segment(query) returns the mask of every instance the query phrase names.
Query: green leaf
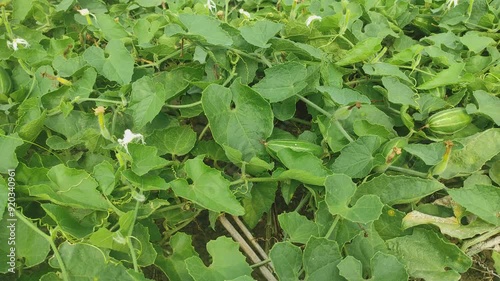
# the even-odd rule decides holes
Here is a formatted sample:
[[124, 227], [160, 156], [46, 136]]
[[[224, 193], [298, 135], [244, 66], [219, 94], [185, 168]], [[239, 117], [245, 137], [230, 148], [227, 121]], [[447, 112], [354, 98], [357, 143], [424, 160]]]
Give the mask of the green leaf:
[[479, 35], [479, 32], [473, 31], [468, 31], [466, 34], [461, 37], [460, 36], [460, 40], [468, 49], [477, 54], [481, 53], [487, 46], [495, 44], [495, 40], [489, 37]]
[[[88, 244], [79, 243], [75, 244], [71, 244], [67, 242], [64, 242], [60, 245], [59, 250], [63, 263], [65, 264], [68, 275], [71, 280], [92, 280], [96, 278], [103, 281], [121, 280], [128, 281], [135, 281], [136, 279], [131, 276], [123, 264], [119, 263], [111, 262], [99, 248]], [[54, 263], [58, 265], [56, 260]]]
[[78, 208], [86, 208], [94, 210], [108, 210], [108, 203], [100, 193], [96, 189], [98, 185], [96, 181], [85, 171], [76, 169], [69, 168], [62, 164], [50, 168], [47, 175], [51, 182], [50, 184], [41, 184], [28, 187], [31, 196], [37, 196], [43, 199], [48, 200], [60, 205]]
[[101, 225], [106, 216], [105, 212], [97, 212], [93, 210], [72, 208], [60, 206], [53, 204], [41, 204], [41, 206], [48, 216], [54, 220], [61, 229], [63, 231], [73, 236], [78, 239], [81, 239], [89, 235], [94, 231], [94, 226]]
[[301, 269], [302, 265], [302, 253], [300, 248], [296, 246], [289, 242], [279, 242], [274, 245], [269, 254], [269, 256], [274, 266], [277, 275], [280, 281], [294, 281], [299, 280], [299, 273]]
[[453, 149], [450, 156], [446, 170], [440, 175], [442, 178], [449, 179], [461, 174], [467, 174], [475, 172], [481, 169], [482, 166], [489, 160], [496, 155], [500, 153], [500, 129], [496, 128], [492, 128], [462, 139], [457, 139], [453, 140], [462, 144], [464, 148], [457, 150]]
[[383, 174], [379, 176], [359, 185], [353, 199], [356, 200], [367, 194], [373, 194], [378, 196], [383, 203], [391, 206], [397, 204], [402, 204], [416, 202], [422, 198], [444, 188], [445, 186], [436, 180], [426, 179], [401, 175], [390, 176]]
[[127, 180], [132, 183], [137, 187], [144, 191], [149, 190], [147, 191], [156, 190], [165, 190], [169, 188], [169, 186], [164, 179], [158, 176], [154, 175], [147, 174], [140, 176], [136, 174], [130, 170], [126, 170], [121, 172], [122, 176]]
[[444, 143], [438, 142], [439, 143], [423, 144], [409, 144], [403, 147], [404, 150], [418, 157], [423, 160], [426, 165], [432, 166], [437, 164], [441, 161], [446, 150]]
[[341, 261], [340, 261], [337, 267], [338, 267], [340, 275], [349, 281], [363, 281], [364, 279], [363, 277], [362, 266], [361, 262], [355, 258], [351, 256], [348, 256]]
[[500, 108], [500, 100], [497, 96], [491, 95], [486, 92], [482, 90], [477, 90], [472, 93], [478, 104], [478, 113], [484, 114], [492, 119], [495, 123], [495, 124], [500, 126], [500, 114], [497, 109]]
[[373, 167], [375, 158], [373, 154], [380, 146], [380, 139], [376, 136], [364, 136], [359, 138], [342, 149], [340, 154], [331, 167], [332, 171], [336, 173], [343, 173], [353, 178], [360, 178], [366, 176], [370, 172]]
[[414, 107], [419, 107], [415, 100], [417, 95], [411, 88], [400, 82], [396, 77], [387, 76], [382, 78], [382, 82], [383, 86], [387, 89], [387, 96], [389, 101], [393, 103], [405, 105], [410, 105]]
[[254, 183], [251, 189], [250, 194], [250, 198], [246, 197], [241, 201], [245, 210], [245, 214], [243, 215], [243, 219], [249, 228], [249, 229], [253, 229], [257, 224], [260, 220], [263, 214], [269, 212], [272, 205], [275, 202], [276, 192], [278, 188], [277, 182], [264, 182], [260, 183]]
[[4, 156], [2, 156], [2, 161], [0, 161], [0, 173], [5, 174], [7, 173], [9, 169], [14, 169], [18, 166], [19, 162], [17, 158], [15, 150], [24, 143], [22, 139], [18, 137], [17, 133], [9, 135], [0, 135], [0, 154]]
[[184, 261], [189, 258], [199, 256], [192, 245], [192, 241], [191, 236], [181, 232], [176, 232], [170, 239], [170, 245], [172, 249], [172, 253], [167, 257], [159, 254], [155, 262], [155, 263], [165, 274], [172, 281], [190, 281], [194, 279], [189, 275], [186, 264]]
[[233, 44], [231, 37], [220, 26], [220, 22], [212, 18], [205, 15], [179, 14], [179, 19], [182, 23], [188, 30], [187, 35], [192, 35], [199, 36], [203, 38], [210, 44], [214, 45], [229, 46]]
[[[15, 257], [18, 259], [23, 260], [23, 267], [30, 268], [44, 262], [50, 250], [50, 245], [48, 241], [31, 227], [26, 224], [24, 220], [18, 219], [14, 221], [8, 219], [12, 219], [8, 213], [5, 213], [3, 220], [0, 223], [0, 234], [4, 239], [4, 243], [0, 247], [1, 256], [0, 260], [4, 265], [11, 260], [7, 255], [11, 254], [10, 248], [15, 247]], [[14, 240], [7, 238], [12, 237], [12, 234], [16, 235]], [[10, 241], [15, 241], [15, 244], [14, 244]], [[35, 223], [34, 227], [38, 227]], [[29, 221], [31, 219], [25, 218]]]
[[448, 189], [447, 191], [455, 202], [466, 208], [469, 212], [473, 213], [485, 221], [497, 226], [500, 225], [500, 189], [491, 185], [477, 185], [456, 189]]
[[[356, 186], [348, 176], [341, 174], [336, 174], [327, 177], [325, 183], [326, 196], [325, 201], [331, 214], [340, 216], [351, 221], [361, 223], [367, 223], [378, 219], [382, 212], [383, 204], [377, 196], [373, 195], [365, 195], [354, 201], [350, 201], [356, 191]], [[350, 202], [354, 202], [351, 207], [349, 207]]]
[[298, 243], [306, 244], [311, 236], [319, 236], [319, 231], [318, 227], [314, 222], [309, 220], [305, 217], [296, 212], [291, 212], [289, 213], [283, 213], [278, 216], [278, 220], [282, 229], [288, 234], [291, 242]]
[[438, 227], [443, 234], [463, 240], [464, 239], [471, 238], [475, 236], [486, 232], [492, 229], [492, 225], [485, 222], [477, 219], [470, 223], [466, 225], [462, 225], [459, 220], [455, 217], [440, 217], [427, 214], [417, 211], [412, 211], [405, 216], [403, 220], [403, 228], [405, 229], [419, 225], [426, 224], [432, 224]]
[[322, 161], [311, 153], [302, 151], [294, 151], [289, 148], [282, 148], [277, 153], [278, 159], [289, 169], [278, 175], [278, 178], [289, 179], [294, 179], [308, 184], [319, 185], [323, 185], [325, 179], [327, 175], [331, 174], [331, 172], [325, 168]]
[[362, 68], [365, 73], [369, 75], [382, 76], [393, 76], [410, 83], [412, 83], [410, 79], [395, 65], [390, 64], [381, 62], [377, 62], [379, 63], [372, 63], [364, 64]]
[[193, 159], [187, 160], [185, 164], [185, 170], [189, 178], [191, 178], [193, 182], [190, 186], [185, 179], [178, 179], [172, 182], [171, 181], [171, 186], [176, 195], [190, 200], [203, 207], [215, 212], [226, 212], [237, 216], [244, 215], [245, 211], [233, 194], [229, 189], [230, 183], [222, 176], [218, 170], [211, 168], [203, 163], [203, 157], [197, 157]]
[[109, 80], [114, 81], [122, 85], [130, 83], [133, 72], [134, 60], [122, 41], [114, 39], [107, 43], [105, 50], [95, 46], [88, 47], [83, 54], [83, 57], [87, 63], [94, 67], [98, 72]]
[[305, 280], [325, 281], [336, 280], [340, 280], [339, 271], [337, 267], [338, 264], [342, 259], [339, 247], [336, 241], [329, 240], [325, 238], [310, 237], [304, 250], [303, 259], [304, 270], [306, 274]]
[[129, 108], [132, 114], [134, 120], [134, 124], [136, 128], [140, 129], [153, 120], [158, 114], [165, 103], [166, 93], [162, 84], [155, 82], [151, 77], [146, 76], [132, 83], [132, 91]]
[[0, 179], [0, 222], [3, 218], [4, 214], [4, 212], [8, 210], [8, 198], [9, 188], [7, 184], [7, 182], [2, 176]]
[[344, 137], [338, 127], [334, 122], [325, 116], [318, 116], [317, 121], [320, 130], [322, 134], [324, 139], [328, 144], [332, 152], [337, 152], [341, 151], [344, 147], [350, 143], [348, 139]]
[[431, 79], [417, 87], [418, 89], [425, 90], [436, 88], [442, 86], [451, 85], [455, 84], [460, 81], [462, 71], [465, 65], [464, 63], [454, 63], [447, 69], [443, 70], [437, 74]]
[[334, 86], [320, 86], [316, 87], [318, 91], [328, 94], [334, 102], [341, 105], [345, 105], [357, 102], [365, 103], [369, 104], [371, 103], [370, 98], [364, 95], [357, 91], [347, 88], [338, 88]]
[[177, 126], [175, 127], [170, 127], [166, 129], [162, 130], [155, 131], [151, 137], [151, 141], [148, 140], [148, 144], [151, 144], [158, 148], [158, 154], [163, 155], [168, 153], [181, 156], [186, 154], [191, 151], [195, 144], [197, 135], [190, 127], [184, 126]]
[[186, 259], [185, 262], [189, 273], [195, 281], [202, 280], [211, 280], [215, 281], [232, 279], [246, 275], [250, 276], [252, 271], [250, 267], [246, 262], [246, 258], [239, 250], [239, 244], [235, 242], [230, 238], [222, 236], [207, 243], [207, 250], [212, 258], [212, 262], [210, 266], [206, 267], [201, 259], [197, 256], [193, 256]]
[[107, 40], [110, 41], [108, 44], [113, 40], [118, 40], [123, 38], [128, 37], [128, 34], [122, 25], [116, 21], [115, 21], [113, 17], [107, 14], [98, 14], [97, 13], [95, 22], [98, 26], [100, 30], [104, 35]]
[[265, 149], [261, 141], [266, 139], [271, 135], [273, 127], [273, 115], [270, 105], [254, 91], [248, 87], [236, 81], [229, 90], [221, 86], [213, 84], [206, 88], [202, 96], [202, 101], [204, 112], [208, 119], [213, 136], [217, 143], [221, 145], [226, 145], [242, 152], [243, 156], [243, 160], [248, 161], [254, 156], [265, 155]]
[[246, 25], [239, 28], [242, 37], [249, 43], [258, 47], [263, 48], [267, 48], [272, 45], [267, 43], [272, 37], [282, 29], [283, 25], [281, 24], [266, 20], [260, 20], [249, 26]]
[[402, 227], [402, 223], [403, 219], [406, 214], [398, 210], [385, 205], [382, 211], [382, 213], [378, 220], [374, 221], [374, 226], [376, 230], [380, 237], [384, 240], [406, 235], [411, 234], [411, 230], [404, 230]]
[[155, 147], [149, 146], [133, 143], [128, 144], [128, 149], [132, 158], [132, 164], [131, 168], [133, 172], [140, 176], [145, 174], [152, 170], [158, 169], [164, 167], [171, 162], [167, 160], [158, 156], [157, 155], [157, 148]]
[[113, 165], [106, 161], [104, 161], [94, 166], [93, 173], [93, 174], [95, 178], [99, 184], [99, 188], [104, 195], [110, 195], [114, 188], [116, 183], [115, 172]]
[[394, 256], [380, 252], [377, 252], [371, 260], [372, 276], [371, 280], [376, 281], [389, 281], [408, 280], [408, 276], [409, 277], [404, 265]]
[[288, 63], [279, 64], [265, 70], [265, 77], [252, 87], [253, 89], [272, 103], [282, 101], [297, 94], [307, 87], [305, 80], [307, 76], [307, 70], [305, 66], [297, 62], [286, 62]]
[[416, 228], [411, 236], [407, 236], [399, 237], [386, 241], [389, 248], [406, 266], [411, 277], [433, 281], [460, 280], [460, 274], [468, 270], [472, 264], [471, 259], [466, 255], [455, 245], [445, 241], [432, 231]]
[[381, 43], [383, 38], [374, 37], [370, 37], [366, 39], [359, 42], [342, 56], [342, 59], [335, 63], [339, 66], [343, 66], [352, 64], [363, 61], [368, 59], [374, 55], [382, 49]]

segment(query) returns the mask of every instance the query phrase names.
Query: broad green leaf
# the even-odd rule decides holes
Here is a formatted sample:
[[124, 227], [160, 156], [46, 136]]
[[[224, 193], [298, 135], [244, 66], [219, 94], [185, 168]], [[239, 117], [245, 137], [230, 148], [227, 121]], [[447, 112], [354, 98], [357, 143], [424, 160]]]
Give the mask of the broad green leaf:
[[381, 62], [377, 62], [379, 63], [374, 63], [364, 64], [362, 68], [365, 73], [369, 75], [382, 76], [393, 76], [401, 79], [407, 82], [411, 82], [411, 80], [395, 65], [390, 64]]
[[230, 89], [217, 85], [213, 84], [206, 88], [202, 96], [202, 102], [204, 111], [208, 119], [213, 136], [217, 143], [221, 145], [226, 145], [241, 151], [243, 155], [243, 160], [248, 161], [254, 156], [265, 155], [265, 149], [261, 141], [266, 139], [271, 135], [273, 126], [273, 115], [270, 105], [257, 93], [247, 86], [243, 85], [236, 81]]
[[[27, 268], [29, 268], [44, 262], [50, 250], [49, 242], [32, 228], [39, 226], [33, 223], [29, 218], [25, 218], [32, 226], [28, 226], [25, 221], [18, 218], [14, 221], [9, 219], [13, 219], [6, 213], [3, 220], [0, 223], [1, 229], [0, 234], [4, 238], [4, 242], [0, 249], [2, 257], [1, 261], [5, 264], [9, 261], [10, 248], [15, 247], [15, 258], [23, 260], [23, 265]], [[12, 232], [16, 235], [14, 240], [9, 239], [7, 238], [12, 237]], [[9, 243], [11, 241], [15, 241], [15, 244]]]
[[190, 200], [203, 207], [215, 212], [226, 212], [236, 216], [244, 215], [245, 211], [229, 188], [231, 183], [225, 179], [218, 170], [211, 168], [203, 163], [202, 157], [197, 157], [186, 161], [185, 166], [185, 170], [188, 177], [192, 179], [193, 184], [189, 185], [185, 179], [178, 179], [172, 182], [171, 181], [171, 186], [176, 195]]
[[354, 178], [360, 178], [366, 176], [373, 168], [375, 158], [373, 155], [376, 150], [380, 147], [380, 139], [376, 136], [363, 136], [348, 145], [342, 149], [340, 154], [331, 167], [334, 173], [343, 173]]
[[385, 126], [378, 124], [374, 124], [367, 120], [356, 120], [353, 124], [353, 129], [356, 135], [360, 137], [365, 136], [378, 136], [381, 140], [386, 139], [390, 139], [394, 137], [395, 135], [392, 131], [388, 130]]
[[258, 47], [263, 48], [267, 48], [272, 45], [267, 43], [272, 37], [282, 29], [283, 25], [281, 24], [266, 20], [260, 20], [251, 25], [246, 25], [239, 28], [242, 37], [249, 43]]
[[165, 102], [166, 96], [165, 90], [162, 84], [156, 82], [151, 78], [146, 76], [132, 83], [132, 91], [129, 108], [132, 114], [134, 120], [134, 124], [136, 128], [140, 129], [153, 120], [158, 115]]
[[211, 17], [204, 15], [180, 14], [179, 19], [182, 23], [188, 30], [187, 35], [194, 35], [199, 36], [203, 38], [210, 44], [214, 45], [229, 46], [233, 44], [232, 40], [225, 30], [220, 27], [220, 22]]
[[139, 188], [144, 191], [151, 190], [165, 190], [169, 188], [169, 186], [164, 179], [156, 175], [147, 174], [140, 176], [130, 170], [125, 170], [121, 172], [121, 173], [124, 178], [135, 186]]
[[445, 186], [436, 180], [399, 175], [390, 176], [385, 174], [379, 175], [381, 176], [376, 177], [369, 181], [359, 185], [353, 198], [355, 200], [356, 200], [367, 194], [373, 194], [378, 196], [384, 204], [390, 205], [410, 203], [418, 201], [424, 197], [444, 188]]
[[85, 208], [95, 210], [107, 210], [109, 205], [102, 195], [97, 190], [98, 183], [85, 171], [83, 170], [69, 168], [62, 164], [50, 168], [47, 175], [51, 182], [50, 184], [41, 184], [28, 187], [31, 196], [36, 196], [46, 200], [49, 200], [57, 204], [78, 208]]
[[140, 176], [145, 174], [152, 170], [162, 168], [169, 164], [170, 161], [167, 160], [158, 156], [157, 155], [157, 148], [152, 146], [147, 146], [139, 144], [133, 143], [128, 144], [128, 149], [132, 158], [132, 164], [131, 168], [133, 172]]
[[346, 146], [350, 143], [348, 139], [343, 136], [337, 125], [335, 125], [334, 121], [329, 119], [325, 116], [317, 116], [317, 123], [325, 141], [326, 141], [332, 152], [338, 152], [342, 150]]
[[253, 89], [272, 103], [282, 101], [299, 93], [308, 86], [304, 79], [307, 77], [307, 71], [306, 66], [297, 62], [286, 62], [288, 63], [279, 64], [265, 70], [265, 77], [252, 87]]
[[272, 205], [275, 201], [276, 193], [278, 186], [276, 182], [264, 182], [260, 183], [254, 183], [251, 189], [250, 194], [250, 198], [246, 197], [243, 198], [242, 203], [245, 210], [245, 214], [243, 215], [243, 219], [249, 228], [249, 229], [253, 229], [257, 224], [260, 220], [263, 214], [269, 212]]
[[488, 94], [488, 93], [482, 90], [478, 90], [473, 92], [474, 97], [478, 104], [478, 108], [477, 112], [486, 115], [492, 119], [495, 123], [495, 124], [500, 126], [500, 114], [497, 109], [500, 108], [500, 98], [496, 96]]
[[158, 148], [158, 154], [163, 155], [169, 153], [175, 155], [184, 155], [188, 153], [194, 146], [196, 142], [196, 134], [190, 127], [184, 126], [169, 127], [167, 129], [155, 131], [152, 136], [152, 140], [147, 143], [153, 145]]
[[405, 105], [410, 105], [414, 107], [418, 107], [418, 105], [415, 100], [416, 100], [416, 92], [406, 85], [401, 82], [396, 77], [387, 76], [382, 78], [382, 82], [383, 86], [387, 89], [387, 96], [389, 101], [393, 103]]
[[371, 103], [370, 99], [366, 96], [354, 90], [347, 88], [338, 88], [334, 86], [318, 86], [317, 89], [319, 91], [328, 94], [334, 102], [341, 105], [345, 105], [357, 102], [365, 103], [369, 104]]
[[[99, 248], [91, 245], [82, 243], [72, 244], [64, 242], [59, 246], [59, 250], [63, 263], [65, 264], [68, 275], [71, 280], [92, 280], [96, 278], [103, 281], [123, 280], [124, 281], [136, 281], [127, 271], [125, 266], [120, 263], [111, 262]], [[55, 265], [58, 265], [57, 261], [54, 261]]]
[[[10, 192], [9, 188], [7, 184], [8, 182], [8, 177], [6, 181], [2, 176], [0, 179], [0, 222], [3, 218], [4, 214], [4, 212], [8, 210], [8, 193]], [[13, 213], [9, 213], [9, 215], [13, 215]]]
[[325, 238], [321, 238], [311, 237], [308, 241], [304, 250], [303, 257], [303, 264], [306, 275], [305, 280], [316, 281], [321, 281], [340, 280], [339, 271], [337, 267], [342, 258], [339, 247], [336, 241], [329, 240]]
[[342, 59], [336, 62], [337, 65], [342, 66], [348, 65], [363, 61], [368, 59], [374, 55], [382, 49], [381, 43], [383, 38], [372, 37], [371, 37], [359, 42], [351, 49], [344, 55], [343, 54]]
[[423, 144], [410, 144], [406, 145], [403, 149], [411, 154], [416, 156], [423, 160], [426, 165], [436, 165], [441, 161], [446, 150], [444, 143], [440, 142], [439, 143]]
[[204, 73], [203, 68], [199, 67], [195, 67], [191, 66], [180, 66], [176, 68], [172, 69], [168, 71], [163, 71], [153, 78], [154, 81], [162, 84], [165, 92], [165, 96], [167, 101], [172, 99], [184, 92], [186, 88], [190, 86], [190, 82], [194, 82], [200, 80]]
[[130, 83], [133, 72], [134, 60], [129, 52], [122, 42], [122, 41], [114, 39], [107, 43], [105, 50], [95, 46], [90, 47], [83, 53], [83, 57], [87, 63], [94, 67], [98, 72], [109, 80], [117, 82], [122, 85]]
[[453, 140], [462, 144], [463, 148], [459, 150], [452, 150], [446, 169], [440, 176], [446, 179], [452, 178], [458, 175], [472, 173], [477, 171], [489, 160], [496, 155], [500, 153], [500, 129], [496, 128], [492, 128], [462, 139], [457, 139]]
[[81, 239], [87, 236], [93, 232], [95, 227], [102, 224], [106, 214], [102, 212], [97, 212], [93, 210], [73, 208], [60, 206], [53, 204], [41, 204], [41, 206], [48, 216], [54, 220], [61, 229], [63, 231], [73, 236], [78, 239]]
[[277, 152], [277, 158], [289, 169], [278, 175], [279, 178], [288, 179], [294, 179], [308, 184], [319, 185], [323, 185], [326, 176], [332, 173], [325, 168], [322, 161], [311, 153], [294, 151], [289, 148], [283, 148]]
[[475, 236], [486, 232], [492, 229], [492, 225], [476, 219], [473, 222], [466, 225], [462, 225], [459, 220], [455, 217], [440, 217], [427, 214], [420, 212], [415, 210], [409, 213], [404, 217], [403, 222], [403, 228], [407, 229], [408, 228], [423, 224], [432, 224], [438, 227], [443, 234], [463, 240], [464, 239], [471, 238]]
[[190, 236], [182, 232], [178, 232], [170, 238], [170, 245], [172, 249], [172, 253], [166, 257], [162, 255], [158, 255], [155, 263], [165, 274], [172, 281], [190, 281], [194, 279], [189, 275], [186, 264], [184, 261], [189, 258], [199, 256], [192, 245], [192, 240]]
[[420, 229], [416, 228], [412, 235], [394, 238], [386, 242], [389, 248], [406, 266], [411, 277], [420, 278], [431, 281], [460, 280], [460, 274], [468, 270], [472, 264], [471, 259], [461, 251], [458, 247], [451, 243], [445, 241], [434, 232], [430, 230]]
[[359, 108], [355, 107], [351, 109], [351, 113], [348, 118], [343, 123], [344, 127], [349, 128], [349, 126], [353, 126], [352, 124], [358, 120], [366, 120], [371, 123], [384, 126], [388, 131], [395, 133], [393, 128], [395, 124], [393, 119], [374, 105], [370, 104], [364, 104]]
[[478, 32], [472, 31], [468, 31], [466, 34], [461, 37], [460, 36], [460, 40], [468, 49], [477, 54], [482, 52], [487, 46], [495, 44], [495, 40], [489, 37], [481, 36]]
[[212, 258], [212, 263], [208, 268], [198, 256], [193, 256], [186, 259], [185, 262], [189, 273], [195, 281], [202, 280], [210, 280], [214, 281], [235, 279], [240, 276], [251, 275], [252, 270], [246, 262], [246, 258], [239, 250], [239, 244], [235, 242], [230, 238], [222, 236], [207, 243], [207, 250]]
[[406, 214], [396, 209], [394, 209], [386, 205], [383, 209], [381, 215], [378, 220], [374, 221], [374, 226], [376, 230], [380, 237], [384, 240], [406, 235], [411, 234], [411, 230], [403, 230], [402, 225], [402, 221]]
[[422, 90], [426, 90], [436, 88], [442, 86], [450, 85], [455, 84], [460, 81], [462, 71], [465, 65], [464, 63], [454, 63], [447, 69], [443, 70], [437, 74], [431, 79], [420, 85], [417, 88]]
[[[134, 248], [139, 250], [136, 256], [137, 258], [137, 262], [139, 266], [148, 266], [153, 264], [156, 258], [157, 253], [152, 244], [148, 228], [140, 223], [136, 223], [135, 225], [130, 225], [134, 227], [132, 234], [132, 244]], [[127, 245], [121, 245], [125, 247], [125, 251], [123, 251], [116, 253], [115, 257], [120, 260], [126, 260], [132, 263], [132, 258], [130, 255], [130, 251]], [[131, 221], [133, 224], [133, 216]]]
[[[326, 196], [325, 201], [331, 214], [340, 216], [351, 221], [361, 223], [367, 223], [378, 219], [382, 212], [383, 204], [377, 196], [373, 195], [365, 195], [354, 201], [350, 201], [356, 191], [356, 185], [352, 182], [351, 178], [343, 174], [336, 174], [327, 177], [325, 183]], [[356, 202], [351, 205], [350, 202]]]
[[19, 162], [17, 158], [15, 150], [24, 143], [22, 139], [18, 137], [17, 133], [9, 135], [0, 135], [0, 154], [4, 156], [2, 156], [2, 161], [0, 161], [0, 173], [5, 174], [7, 173], [9, 169], [15, 169], [18, 165]]
[[408, 276], [409, 277], [404, 265], [393, 255], [387, 254], [381, 252], [377, 252], [371, 260], [371, 266], [372, 278], [369, 280], [378, 281], [389, 281], [408, 280]]
[[274, 245], [269, 254], [269, 256], [273, 264], [276, 273], [280, 281], [294, 281], [299, 280], [299, 273], [302, 267], [302, 252], [300, 248], [296, 246], [289, 242], [279, 242]]
[[490, 185], [476, 185], [455, 189], [448, 189], [447, 191], [455, 202], [466, 208], [470, 212], [476, 215], [485, 221], [497, 226], [500, 225], [500, 188]]
[[357, 232], [353, 239], [348, 243], [344, 244], [345, 252], [352, 256], [361, 262], [364, 276], [368, 276], [370, 274], [371, 260], [379, 252], [388, 253], [387, 247], [384, 240], [379, 236], [375, 228], [373, 223], [363, 225], [357, 224], [351, 224], [350, 226], [353, 230]]
[[12, 1], [13, 11], [12, 15], [13, 19], [20, 21], [23, 21], [30, 11], [33, 6], [33, 0], [20, 0], [16, 1]]
[[292, 53], [298, 57], [305, 60], [320, 60], [324, 57], [324, 53], [320, 49], [315, 47], [311, 45], [305, 44], [287, 39], [281, 38], [275, 38], [270, 39], [269, 41], [272, 45], [272, 49], [283, 52]]
[[314, 222], [309, 220], [305, 217], [296, 212], [292, 212], [290, 213], [283, 213], [278, 216], [278, 220], [282, 229], [288, 234], [291, 242], [298, 243], [306, 244], [311, 236], [319, 237], [319, 231], [318, 227]]
[[500, 160], [497, 160], [492, 164], [488, 174], [491, 179], [498, 185], [500, 185]]
[[151, 21], [151, 22], [145, 19], [138, 19], [135, 23], [134, 28], [134, 32], [137, 37], [138, 41], [138, 44], [144, 46], [148, 46], [150, 42], [154, 37], [156, 32], [157, 32], [160, 27], [160, 21]]
[[351, 256], [348, 256], [341, 260], [337, 266], [339, 270], [339, 274], [347, 280], [350, 281], [363, 281], [364, 279], [363, 277], [362, 266], [361, 262], [355, 258]]
[[93, 167], [95, 168], [93, 170], [93, 175], [98, 183], [99, 183], [99, 188], [104, 195], [110, 195], [114, 188], [116, 183], [115, 172], [113, 165], [106, 161], [104, 161]]
[[95, 22], [98, 26], [100, 30], [104, 35], [105, 38], [109, 41], [114, 40], [112, 39], [118, 40], [129, 36], [127, 32], [121, 24], [113, 19], [113, 17], [107, 14], [98, 14], [97, 13]]

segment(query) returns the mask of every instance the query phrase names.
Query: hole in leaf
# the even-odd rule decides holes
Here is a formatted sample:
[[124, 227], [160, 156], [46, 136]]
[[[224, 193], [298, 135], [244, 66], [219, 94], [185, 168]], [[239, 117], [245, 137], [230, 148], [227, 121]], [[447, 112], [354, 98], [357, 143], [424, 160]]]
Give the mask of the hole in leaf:
[[466, 218], [468, 217], [462, 217], [460, 221], [460, 224], [463, 225], [468, 225], [470, 223], [468, 219]]
[[235, 101], [231, 101], [230, 104], [230, 108], [231, 110], [235, 110], [236, 106], [234, 102]]
[[189, 185], [192, 185], [193, 184], [193, 180], [189, 178], [188, 177], [187, 181]]

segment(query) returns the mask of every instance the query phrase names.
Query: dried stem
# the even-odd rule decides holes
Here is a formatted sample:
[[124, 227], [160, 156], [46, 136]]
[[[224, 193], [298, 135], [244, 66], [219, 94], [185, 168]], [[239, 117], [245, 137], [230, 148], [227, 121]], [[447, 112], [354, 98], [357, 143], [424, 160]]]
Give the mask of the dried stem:
[[[252, 261], [254, 263], [260, 263], [261, 261], [260, 259], [244, 239], [227, 219], [224, 214], [219, 217], [219, 220], [224, 227], [239, 244], [242, 249]], [[269, 270], [265, 267], [261, 266], [259, 269], [265, 278], [270, 281], [278, 281]]]

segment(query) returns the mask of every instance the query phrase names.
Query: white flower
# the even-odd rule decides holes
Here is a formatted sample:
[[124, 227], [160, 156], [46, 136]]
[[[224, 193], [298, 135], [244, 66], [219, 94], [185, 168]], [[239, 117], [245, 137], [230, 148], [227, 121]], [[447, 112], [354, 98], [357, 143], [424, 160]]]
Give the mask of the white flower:
[[215, 2], [212, 0], [207, 0], [206, 4], [204, 6], [208, 8], [211, 13], [216, 13], [217, 9]]
[[250, 13], [249, 13], [243, 9], [241, 7], [239, 10], [239, 13], [243, 15], [243, 16], [247, 18], [251, 18], [251, 17]]
[[126, 129], [124, 133], [124, 135], [123, 139], [118, 139], [118, 143], [124, 147], [127, 152], [128, 153], [129, 153], [128, 148], [128, 144], [136, 139], [141, 141], [143, 145], [144, 144], [145, 144], [143, 135], [141, 134], [134, 134], [131, 130], [127, 129]]
[[12, 42], [8, 41], [7, 42], [7, 46], [15, 51], [19, 50], [18, 49], [18, 45], [22, 45], [27, 48], [28, 47], [31, 45], [24, 39], [20, 38], [16, 38], [15, 40], [14, 38]]
[[453, 7], [454, 7], [458, 5], [458, 0], [446, 0], [448, 1], [447, 4], [447, 9], [451, 9], [453, 5]]
[[96, 21], [97, 20], [95, 14], [92, 13], [91, 14], [89, 10], [85, 8], [86, 9], [76, 10], [83, 16], [89, 16], [89, 15], [93, 17]]
[[312, 15], [308, 17], [306, 21], [306, 26], [309, 26], [313, 21], [317, 20], [321, 21], [322, 19], [322, 17], [316, 15]]

